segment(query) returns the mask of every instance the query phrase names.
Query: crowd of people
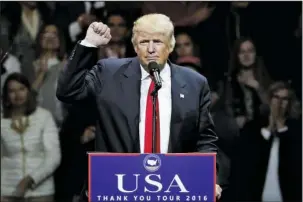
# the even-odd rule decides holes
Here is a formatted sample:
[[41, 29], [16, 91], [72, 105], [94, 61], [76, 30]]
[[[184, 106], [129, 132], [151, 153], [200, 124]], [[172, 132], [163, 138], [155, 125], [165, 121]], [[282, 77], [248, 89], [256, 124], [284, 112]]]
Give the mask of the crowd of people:
[[73, 201], [78, 197], [87, 178], [87, 151], [94, 151], [94, 145], [97, 115], [95, 107], [88, 100], [73, 105], [60, 102], [56, 96], [57, 83], [60, 71], [64, 68], [76, 43], [84, 38], [88, 26], [95, 21], [102, 21], [110, 28], [112, 38], [107, 46], [99, 48], [92, 65], [102, 58], [123, 58], [136, 56], [131, 40], [132, 23], [141, 15], [151, 13], [162, 13], [170, 17], [175, 27], [176, 46], [169, 58], [171, 62], [193, 69], [207, 78], [211, 89], [211, 113], [219, 140], [217, 144], [219, 150], [217, 155], [220, 160], [219, 184], [223, 189], [221, 201], [301, 201], [302, 158], [301, 79], [301, 2], [167, 2], [82, 2], [1, 2], [0, 31], [1, 65], [1, 201], [13, 202], [25, 198], [29, 201]]

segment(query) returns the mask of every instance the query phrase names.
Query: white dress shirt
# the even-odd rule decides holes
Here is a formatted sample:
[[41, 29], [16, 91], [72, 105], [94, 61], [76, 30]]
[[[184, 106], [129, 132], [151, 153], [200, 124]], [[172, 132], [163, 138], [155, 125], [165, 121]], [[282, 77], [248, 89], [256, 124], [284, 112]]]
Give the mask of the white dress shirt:
[[[279, 155], [280, 139], [277, 137], [273, 137], [273, 142], [271, 147], [268, 165], [265, 183], [264, 185], [262, 197], [262, 201], [266, 202], [270, 202], [283, 201], [280, 186], [278, 169], [279, 167]], [[269, 140], [271, 135], [272, 135], [270, 131], [266, 128], [262, 128], [261, 131], [262, 136], [265, 140]], [[278, 130], [279, 133], [287, 131], [288, 129], [289, 128], [285, 127]]]
[[[161, 70], [160, 75], [162, 82], [162, 88], [158, 92], [159, 111], [160, 117], [160, 147], [161, 153], [167, 153], [169, 144], [170, 132], [171, 112], [172, 108], [171, 87], [171, 70], [170, 66], [166, 63], [162, 71]], [[140, 106], [140, 116], [139, 129], [140, 145], [140, 149], [141, 153], [144, 153], [145, 131], [146, 106], [148, 92], [151, 81], [150, 75], [146, 72], [140, 64], [141, 71], [141, 75]], [[84, 46], [91, 47], [97, 47], [84, 40], [82, 40], [80, 44]]]
[[[172, 106], [171, 91], [171, 72], [170, 67], [167, 63], [163, 69], [160, 73], [161, 81], [162, 79], [162, 88], [158, 92], [159, 113], [160, 119], [160, 147], [161, 153], [167, 153], [168, 149], [170, 133], [171, 110]], [[147, 96], [151, 82], [152, 81], [149, 74], [145, 71], [141, 65], [141, 88], [140, 93], [140, 118], [139, 127], [140, 145], [140, 149], [141, 153], [144, 153], [145, 133], [145, 124], [146, 112]]]

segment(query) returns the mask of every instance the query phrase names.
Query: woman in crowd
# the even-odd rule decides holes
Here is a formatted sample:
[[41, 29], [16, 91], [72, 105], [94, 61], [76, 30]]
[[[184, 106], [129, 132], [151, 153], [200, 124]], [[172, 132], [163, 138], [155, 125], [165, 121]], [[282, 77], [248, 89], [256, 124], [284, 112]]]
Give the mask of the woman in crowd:
[[300, 117], [300, 106], [293, 91], [286, 82], [276, 82], [270, 86], [268, 95], [269, 99], [269, 106], [261, 107], [261, 115], [259, 119], [250, 122], [245, 125], [238, 143], [239, 148], [235, 148], [238, 157], [234, 160], [231, 184], [233, 187], [233, 200], [242, 201], [302, 201], [302, 187], [301, 183], [302, 175], [302, 131], [301, 129], [302, 121]]
[[241, 38], [235, 42], [234, 50], [233, 50], [231, 58], [230, 67], [228, 75], [227, 95], [229, 104], [233, 110], [232, 114], [235, 117], [240, 128], [242, 128], [246, 122], [252, 120], [258, 116], [259, 107], [262, 103], [266, 103], [266, 91], [271, 81], [266, 69], [261, 58], [257, 54], [256, 49], [253, 42], [248, 38]]
[[43, 26], [38, 36], [38, 49], [37, 47], [38, 59], [34, 63], [34, 65], [36, 76], [32, 86], [35, 91], [38, 95], [39, 105], [44, 108], [50, 111], [55, 119], [56, 125], [60, 126], [63, 120], [64, 116], [64, 108], [61, 102], [57, 100], [56, 95], [56, 88], [59, 71], [63, 68], [64, 64], [65, 49], [65, 45], [63, 37], [60, 33], [58, 29], [55, 25], [50, 24]]
[[60, 147], [57, 128], [50, 112], [42, 108], [38, 107], [29, 82], [25, 76], [19, 73], [11, 73], [4, 84], [1, 120], [1, 201], [15, 202], [16, 200], [21, 201], [37, 201], [52, 202], [55, 188], [54, 187], [53, 173], [59, 165], [61, 157], [60, 152]]
[[176, 34], [176, 44], [175, 49], [172, 56], [173, 61], [180, 65], [182, 64], [190, 67], [201, 72], [201, 64], [199, 56], [199, 52], [198, 48], [194, 43], [191, 37], [188, 33], [184, 31], [180, 31], [180, 32]]

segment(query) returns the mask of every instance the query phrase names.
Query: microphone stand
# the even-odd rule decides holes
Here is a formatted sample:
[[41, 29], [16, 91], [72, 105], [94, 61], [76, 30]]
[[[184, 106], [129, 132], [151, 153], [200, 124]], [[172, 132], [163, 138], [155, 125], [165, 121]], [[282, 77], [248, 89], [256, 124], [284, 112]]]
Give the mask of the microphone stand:
[[152, 129], [152, 153], [156, 153], [157, 141], [157, 134], [156, 136], [157, 128], [157, 121], [159, 114], [157, 114], [157, 101], [156, 103], [158, 96], [158, 91], [161, 87], [161, 86], [159, 87], [155, 82], [154, 84], [154, 90], [151, 94], [151, 96], [153, 96], [153, 107]]

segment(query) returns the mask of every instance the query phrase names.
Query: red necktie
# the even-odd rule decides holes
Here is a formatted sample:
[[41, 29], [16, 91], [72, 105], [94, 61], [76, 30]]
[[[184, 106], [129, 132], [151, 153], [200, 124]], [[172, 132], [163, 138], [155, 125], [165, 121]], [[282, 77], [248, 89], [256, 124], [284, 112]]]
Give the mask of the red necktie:
[[[154, 88], [154, 82], [153, 79], [150, 85], [149, 90], [149, 91], [147, 95], [146, 113], [145, 126], [145, 134], [144, 153], [152, 153], [152, 134], [153, 110], [153, 96], [150, 94], [153, 92]], [[156, 136], [157, 141], [156, 148], [156, 153], [160, 153], [160, 130], [159, 111], [159, 106], [158, 97], [156, 100], [156, 108], [157, 120], [156, 118], [157, 123]]]

